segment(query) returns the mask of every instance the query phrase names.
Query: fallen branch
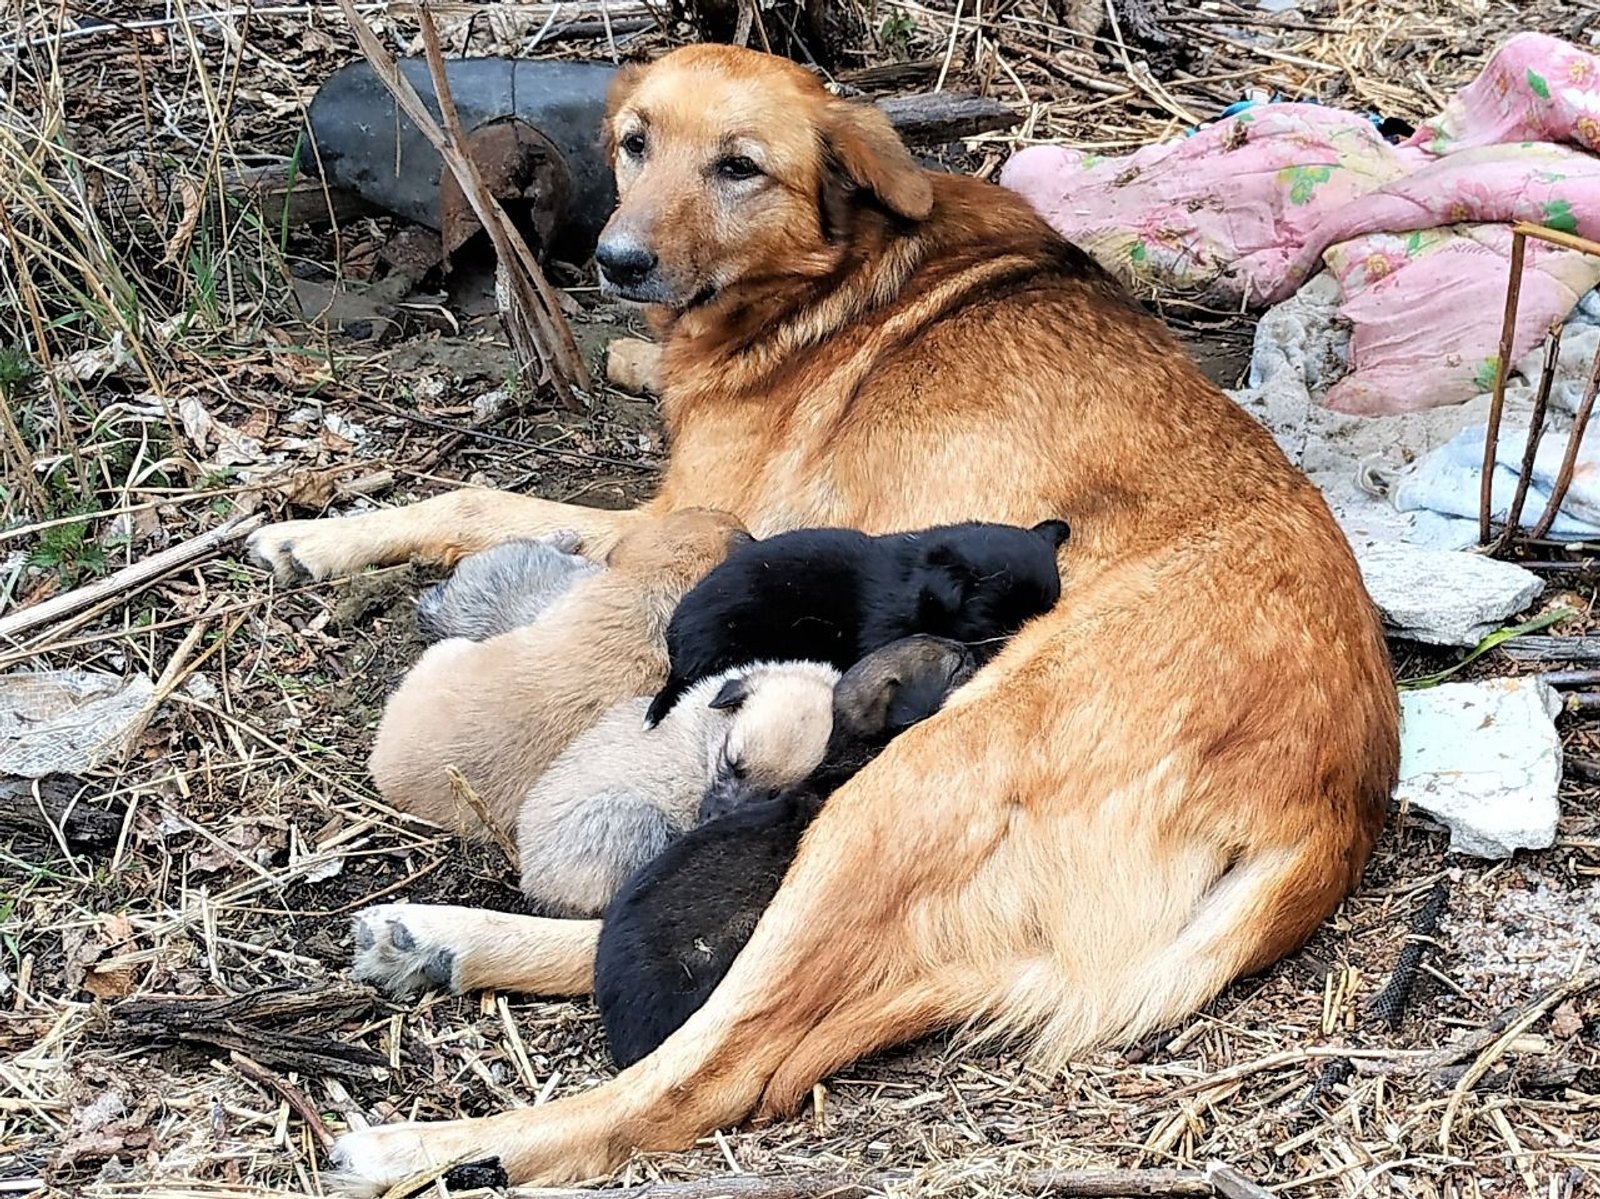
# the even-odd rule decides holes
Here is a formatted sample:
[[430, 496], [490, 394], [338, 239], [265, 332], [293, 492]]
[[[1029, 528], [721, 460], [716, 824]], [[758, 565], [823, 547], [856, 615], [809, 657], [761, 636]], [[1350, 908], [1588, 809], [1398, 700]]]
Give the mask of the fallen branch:
[[929, 93], [887, 98], [876, 101], [876, 106], [883, 111], [902, 138], [912, 144], [940, 144], [973, 136], [980, 133], [1008, 129], [1020, 123], [1020, 117], [1005, 104], [986, 97], [945, 93]]
[[228, 543], [246, 535], [264, 522], [264, 516], [257, 514], [236, 517], [189, 540], [152, 555], [105, 578], [0, 618], [0, 639], [14, 639], [38, 627], [60, 619], [114, 596], [134, 592], [166, 574], [204, 559]]
[[[1175, 1169], [1127, 1169], [1033, 1170], [997, 1181], [996, 1194], [1058, 1197], [1062, 1199], [1156, 1199], [1190, 1197], [1197, 1199], [1255, 1199], [1264, 1194], [1228, 1167], [1213, 1167], [1220, 1178], [1211, 1182], [1202, 1171]], [[853, 1177], [838, 1174], [800, 1173], [789, 1175], [728, 1175], [685, 1182], [667, 1182], [604, 1192], [608, 1199], [869, 1199], [912, 1181], [910, 1175], [896, 1172]], [[505, 1192], [509, 1199], [595, 1199], [596, 1191], [513, 1188]]]
[[367, 988], [339, 985], [313, 990], [270, 989], [234, 997], [148, 997], [124, 1002], [111, 1011], [114, 1024], [120, 1034], [141, 1041], [198, 1043], [243, 1054], [255, 1064], [264, 1064], [310, 1076], [329, 1074], [366, 1081], [389, 1065], [387, 1058], [364, 1046], [348, 1044], [332, 1036], [261, 1025], [288, 1022], [296, 1029], [326, 1028], [372, 1007], [374, 996]]
[[71, 847], [81, 849], [107, 849], [115, 845], [124, 819], [124, 811], [106, 811], [82, 801], [92, 785], [70, 776], [54, 775], [40, 779], [0, 778], [0, 838], [31, 837], [58, 842], [63, 840]]
[[1519, 661], [1572, 662], [1600, 662], [1600, 635], [1544, 635], [1521, 637], [1498, 646], [1498, 651], [1506, 657]]

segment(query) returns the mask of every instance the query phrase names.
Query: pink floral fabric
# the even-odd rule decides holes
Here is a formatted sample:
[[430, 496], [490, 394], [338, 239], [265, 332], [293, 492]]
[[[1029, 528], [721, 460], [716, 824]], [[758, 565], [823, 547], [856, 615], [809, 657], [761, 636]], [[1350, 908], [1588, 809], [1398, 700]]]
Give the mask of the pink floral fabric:
[[[1183, 139], [1109, 159], [1057, 146], [1029, 147], [1007, 162], [1000, 181], [1029, 199], [1051, 224], [1131, 282], [1158, 281], [1197, 289], [1219, 303], [1266, 305], [1285, 299], [1321, 268], [1331, 270], [1342, 289], [1341, 312], [1352, 328], [1349, 371], [1323, 398], [1335, 410], [1379, 415], [1468, 400], [1493, 382], [1513, 222], [1519, 219], [1600, 240], [1600, 59], [1551, 36], [1529, 33], [1512, 37], [1497, 50], [1479, 76], [1401, 146], [1390, 145], [1359, 115], [1309, 104], [1256, 105]], [[1530, 242], [1514, 354], [1522, 355], [1600, 279], [1600, 259]]]

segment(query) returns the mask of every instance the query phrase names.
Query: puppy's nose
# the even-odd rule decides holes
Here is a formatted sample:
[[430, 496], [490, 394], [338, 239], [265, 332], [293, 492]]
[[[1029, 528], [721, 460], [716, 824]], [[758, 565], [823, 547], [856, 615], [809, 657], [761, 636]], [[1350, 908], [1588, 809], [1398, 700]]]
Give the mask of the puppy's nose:
[[617, 286], [624, 287], [642, 282], [655, 268], [658, 262], [657, 255], [645, 248], [629, 241], [615, 240], [601, 242], [596, 248], [594, 257], [609, 282]]

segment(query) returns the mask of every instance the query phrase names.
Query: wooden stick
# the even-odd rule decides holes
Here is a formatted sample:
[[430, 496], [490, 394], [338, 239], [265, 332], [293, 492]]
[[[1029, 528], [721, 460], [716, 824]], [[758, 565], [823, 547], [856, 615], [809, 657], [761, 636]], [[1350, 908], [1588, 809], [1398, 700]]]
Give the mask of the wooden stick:
[[503, 854], [514, 873], [520, 870], [520, 857], [508, 833], [494, 821], [485, 803], [465, 776], [455, 765], [446, 765], [447, 776], [453, 797], [470, 809], [487, 830]]
[[1600, 662], [1600, 635], [1527, 635], [1504, 642], [1495, 651], [1513, 660], [1525, 661], [1574, 662]]
[[423, 3], [417, 11], [436, 99], [444, 120], [444, 132], [457, 150], [464, 173], [452, 165], [465, 196], [490, 237], [521, 312], [538, 322], [542, 339], [536, 348], [553, 357], [559, 372], [557, 391], [569, 408], [578, 409], [568, 384], [587, 390], [592, 386], [586, 367], [554, 293], [525, 240], [518, 235], [507, 214], [486, 183], [473, 156], [449, 86], [444, 58], [431, 10]]
[[1558, 358], [1564, 327], [1558, 323], [1547, 337], [1539, 384], [1536, 394], [1516, 488], [1499, 545], [1508, 545], [1517, 535], [1526, 498], [1531, 482], [1537, 450], [1545, 424], [1548, 401], [1557, 370]]
[[1597, 349], [1587, 386], [1575, 415], [1560, 468], [1544, 512], [1530, 532], [1530, 538], [1543, 538], [1555, 522], [1572, 481], [1577, 457], [1600, 389], [1600, 349]]
[[[1095, 1169], [1063, 1170], [1039, 1169], [1001, 1179], [994, 1193], [1075, 1199], [1175, 1199], [1225, 1197], [1232, 1199], [1260, 1199], [1261, 1190], [1225, 1190], [1199, 1171], [1178, 1169]], [[904, 1173], [887, 1173], [862, 1176], [799, 1172], [791, 1175], [728, 1175], [685, 1182], [667, 1182], [602, 1192], [609, 1199], [869, 1199], [912, 1180]], [[596, 1191], [536, 1188], [512, 1188], [505, 1192], [509, 1199], [596, 1199]], [[1219, 1166], [1230, 1186], [1238, 1174]]]
[[1525, 222], [1516, 222], [1513, 226], [1514, 235], [1529, 237], [1560, 247], [1595, 256], [1600, 256], [1600, 242], [1546, 227]]
[[331, 1149], [336, 1139], [316, 1109], [302, 1093], [286, 1080], [273, 1073], [238, 1050], [230, 1050], [230, 1061], [240, 1073], [273, 1091], [301, 1117], [325, 1152]]
[[1237, 1169], [1220, 1162], [1212, 1162], [1207, 1167], [1205, 1177], [1212, 1187], [1215, 1194], [1223, 1199], [1272, 1199], [1271, 1193], [1244, 1176]]
[[1600, 670], [1580, 670], [1559, 670], [1543, 672], [1536, 676], [1553, 688], [1575, 688], [1600, 686]]
[[1012, 128], [1021, 122], [1019, 116], [1004, 104], [986, 97], [948, 93], [931, 93], [887, 98], [877, 101], [876, 105], [887, 117], [904, 140], [917, 144], [937, 144], [964, 139], [980, 133]]
[[1503, 414], [1506, 382], [1510, 366], [1526, 249], [1526, 234], [1514, 230], [1504, 313], [1491, 404], [1486, 427], [1480, 487], [1479, 544], [1487, 546], [1490, 542], [1492, 505], [1492, 484], [1497, 452], [1497, 442]]
[[1567, 999], [1600, 986], [1600, 970], [1591, 970], [1575, 977], [1547, 992], [1529, 1004], [1513, 1019], [1508, 1022], [1500, 1036], [1482, 1052], [1461, 1077], [1447, 1104], [1440, 1123], [1438, 1142], [1441, 1152], [1449, 1152], [1451, 1133], [1459, 1110], [1466, 1097], [1497, 1060], [1505, 1054], [1516, 1039], [1526, 1032], [1548, 1011]]
[[262, 514], [236, 517], [189, 540], [150, 556], [105, 578], [0, 618], [0, 639], [15, 639], [27, 632], [117, 595], [135, 591], [166, 574], [206, 558], [226, 544], [248, 534], [266, 521]]

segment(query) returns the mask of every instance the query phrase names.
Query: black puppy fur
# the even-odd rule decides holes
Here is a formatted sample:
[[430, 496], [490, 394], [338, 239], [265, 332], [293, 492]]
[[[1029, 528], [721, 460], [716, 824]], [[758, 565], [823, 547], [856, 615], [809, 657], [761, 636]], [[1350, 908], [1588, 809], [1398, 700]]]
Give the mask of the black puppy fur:
[[807, 660], [830, 663], [842, 671], [873, 651], [903, 637], [924, 633], [974, 644], [1006, 638], [1029, 619], [1051, 609], [1061, 594], [1057, 552], [1070, 535], [1066, 521], [1050, 520], [1028, 529], [996, 524], [970, 523], [875, 537], [844, 529], [803, 530], [753, 542], [736, 550], [682, 599], [666, 631], [671, 673], [647, 711], [646, 724], [652, 728], [697, 680], [758, 660]]
[[595, 966], [595, 997], [614, 1060], [623, 1068], [648, 1055], [706, 1001], [748, 939], [792, 863], [804, 831], [830, 794], [866, 765], [898, 732], [936, 712], [949, 692], [969, 679], [979, 663], [969, 647], [939, 638], [920, 636], [895, 641], [846, 671], [834, 691], [834, 728], [823, 764], [806, 782], [779, 792], [708, 792], [700, 810], [704, 823], [680, 838], [626, 881], [604, 913]]

